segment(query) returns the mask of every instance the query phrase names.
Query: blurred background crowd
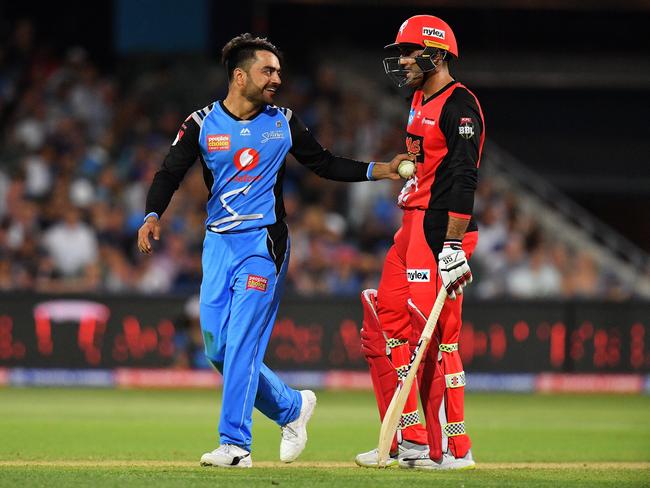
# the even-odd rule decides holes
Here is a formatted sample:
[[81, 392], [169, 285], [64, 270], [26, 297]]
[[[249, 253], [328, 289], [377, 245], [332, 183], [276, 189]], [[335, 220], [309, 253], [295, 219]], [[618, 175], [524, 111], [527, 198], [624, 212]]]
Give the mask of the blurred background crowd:
[[[207, 193], [198, 162], [188, 175], [163, 218], [163, 235], [150, 258], [138, 254], [134, 239], [142, 222], [146, 192], [182, 121], [193, 111], [222, 96], [226, 85], [222, 70], [214, 60], [190, 74], [165, 63], [141, 68], [135, 73], [101, 70], [92, 55], [82, 47], [70, 47], [58, 54], [39, 41], [33, 23], [21, 20], [0, 44], [0, 291], [143, 293], [196, 293], [201, 279], [201, 255]], [[400, 222], [401, 213], [396, 204], [401, 182], [341, 184], [323, 180], [290, 159], [284, 186], [292, 248], [287, 292], [302, 295], [330, 294], [354, 296], [365, 287], [377, 287], [384, 255]], [[588, 252], [568, 247], [543, 231], [535, 216], [522, 211], [516, 193], [503, 189], [487, 176], [480, 179], [475, 205], [481, 236], [472, 262], [477, 281], [466, 292], [479, 297], [620, 297], [626, 295]], [[386, 160], [402, 150], [408, 101], [357, 71], [353, 81], [324, 61], [312, 73], [288, 73], [279, 103], [293, 108], [331, 152], [363, 160]], [[193, 77], [201, 79], [200, 86], [190, 84]]]

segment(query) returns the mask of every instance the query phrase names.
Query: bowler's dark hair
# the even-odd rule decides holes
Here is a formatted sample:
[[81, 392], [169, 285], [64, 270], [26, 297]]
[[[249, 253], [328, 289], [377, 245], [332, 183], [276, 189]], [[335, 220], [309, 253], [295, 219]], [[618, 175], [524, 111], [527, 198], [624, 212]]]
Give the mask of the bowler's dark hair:
[[222, 51], [222, 62], [226, 69], [229, 79], [231, 79], [235, 68], [239, 67], [245, 69], [249, 66], [246, 65], [255, 59], [255, 52], [259, 50], [265, 50], [270, 52], [277, 56], [281, 62], [283, 57], [277, 47], [266, 38], [254, 37], [249, 33], [244, 33], [230, 40], [224, 47]]

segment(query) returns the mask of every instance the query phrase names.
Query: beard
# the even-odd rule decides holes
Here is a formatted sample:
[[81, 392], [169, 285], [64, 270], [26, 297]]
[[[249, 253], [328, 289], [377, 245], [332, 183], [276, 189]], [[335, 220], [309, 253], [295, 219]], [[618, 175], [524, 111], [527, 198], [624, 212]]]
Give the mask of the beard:
[[255, 105], [260, 106], [267, 104], [273, 104], [274, 102], [273, 98], [275, 93], [268, 91], [269, 85], [265, 85], [264, 87], [260, 87], [249, 81], [244, 91], [244, 97], [250, 102]]
[[423, 85], [425, 78], [425, 74], [420, 71], [415, 72], [413, 71], [409, 71], [406, 76], [406, 82], [404, 85], [405, 87], [414, 88], [418, 88]]

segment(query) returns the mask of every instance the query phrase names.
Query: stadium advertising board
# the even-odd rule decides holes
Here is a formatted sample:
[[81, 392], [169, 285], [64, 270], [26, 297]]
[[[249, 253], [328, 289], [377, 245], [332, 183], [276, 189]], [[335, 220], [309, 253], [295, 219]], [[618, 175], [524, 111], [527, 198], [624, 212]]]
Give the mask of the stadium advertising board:
[[[179, 366], [179, 357], [191, 344], [187, 337], [195, 337], [183, 316], [185, 297], [53, 297], [21, 295], [5, 295], [0, 301], [0, 368], [153, 368]], [[526, 373], [548, 372], [567, 373], [650, 373], [650, 304], [646, 303], [536, 302], [467, 302], [459, 348], [466, 369], [473, 372]], [[282, 371], [367, 370], [360, 348], [361, 307], [355, 299], [292, 299], [288, 297], [280, 309], [265, 361], [270, 367]], [[200, 342], [192, 344], [200, 356]]]

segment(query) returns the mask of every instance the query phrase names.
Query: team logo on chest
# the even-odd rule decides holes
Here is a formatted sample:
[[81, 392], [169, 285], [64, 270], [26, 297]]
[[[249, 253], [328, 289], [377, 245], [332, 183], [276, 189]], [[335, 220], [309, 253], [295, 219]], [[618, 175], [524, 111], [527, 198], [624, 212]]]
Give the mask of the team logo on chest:
[[263, 133], [262, 135], [261, 144], [265, 144], [266, 143], [270, 140], [277, 139], [284, 139], [284, 132], [280, 130], [276, 131], [268, 131]]
[[258, 165], [259, 161], [259, 153], [255, 149], [249, 148], [243, 148], [235, 153], [234, 158], [234, 163], [238, 170], [243, 171], [250, 171]]
[[419, 136], [413, 134], [407, 133], [406, 142], [406, 148], [408, 153], [416, 156], [416, 162], [424, 162], [423, 153], [423, 137]]

